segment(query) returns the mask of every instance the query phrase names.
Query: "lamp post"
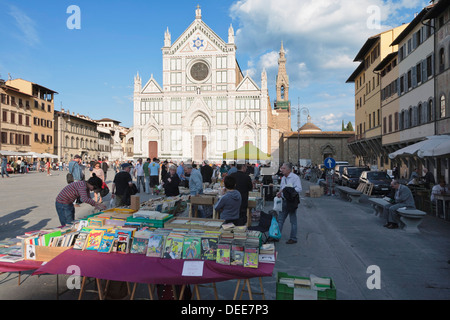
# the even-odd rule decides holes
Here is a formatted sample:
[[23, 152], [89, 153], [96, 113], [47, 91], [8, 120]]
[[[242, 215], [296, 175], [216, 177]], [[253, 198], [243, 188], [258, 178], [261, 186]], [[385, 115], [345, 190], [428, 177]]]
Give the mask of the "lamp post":
[[300, 108], [300, 104], [299, 99], [298, 97], [298, 108], [297, 117], [297, 121], [298, 131], [297, 129], [298, 150], [297, 163], [300, 168], [300, 128], [301, 120], [300, 122], [301, 116], [302, 111], [304, 115], [309, 115], [309, 109], [305, 107]]

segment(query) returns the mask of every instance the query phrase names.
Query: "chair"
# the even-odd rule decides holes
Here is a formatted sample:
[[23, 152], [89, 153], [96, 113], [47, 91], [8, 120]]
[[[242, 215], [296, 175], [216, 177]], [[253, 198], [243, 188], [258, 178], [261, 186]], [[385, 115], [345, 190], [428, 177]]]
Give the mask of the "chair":
[[261, 232], [264, 237], [264, 243], [268, 243], [269, 238], [267, 234], [269, 231], [271, 224], [273, 215], [261, 211], [260, 214], [259, 224], [256, 226], [252, 226], [248, 227], [248, 230], [256, 230]]

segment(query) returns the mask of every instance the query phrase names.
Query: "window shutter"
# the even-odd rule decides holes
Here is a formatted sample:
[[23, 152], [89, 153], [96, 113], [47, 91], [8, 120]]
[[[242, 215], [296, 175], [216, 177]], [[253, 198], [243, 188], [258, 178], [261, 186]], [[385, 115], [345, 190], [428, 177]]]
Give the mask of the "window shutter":
[[427, 66], [426, 59], [425, 59], [423, 60], [422, 61], [422, 83], [426, 82], [427, 80]]
[[396, 79], [397, 83], [397, 95], [399, 96], [401, 95], [400, 86], [401, 88], [400, 83], [400, 78], [398, 78]]
[[414, 117], [413, 126], [417, 126], [419, 123], [418, 118], [419, 120], [418, 107], [419, 106], [415, 106], [413, 109], [413, 115]]
[[434, 66], [435, 68], [434, 63], [434, 51], [431, 56], [431, 74], [433, 77], [434, 73]]
[[417, 85], [417, 80], [416, 69], [414, 66], [412, 69], [412, 86], [414, 89]]
[[435, 100], [433, 97], [431, 100], [432, 104], [431, 113], [431, 117], [430, 121], [434, 121], [435, 117], [436, 109]]

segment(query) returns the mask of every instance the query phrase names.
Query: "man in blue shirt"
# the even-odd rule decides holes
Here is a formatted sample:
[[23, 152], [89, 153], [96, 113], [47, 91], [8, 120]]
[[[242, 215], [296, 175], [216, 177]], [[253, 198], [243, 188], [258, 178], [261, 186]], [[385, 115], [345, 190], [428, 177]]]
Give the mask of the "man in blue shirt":
[[184, 163], [185, 162], [181, 161], [177, 168], [177, 171], [176, 172], [179, 177], [181, 181], [185, 181], [184, 170]]
[[153, 161], [149, 164], [148, 168], [150, 172], [150, 188], [154, 188], [154, 187], [158, 186], [159, 182], [159, 172], [160, 168], [159, 161], [157, 158], [153, 158]]
[[[203, 181], [202, 176], [199, 170], [198, 169], [194, 169], [191, 164], [186, 164], [184, 167], [185, 172], [189, 175], [189, 186], [190, 194], [191, 196], [195, 196], [201, 194], [203, 194]], [[202, 207], [203, 206], [199, 206], [198, 209], [198, 213], [199, 217], [204, 218], [205, 212]]]
[[5, 173], [8, 178], [9, 178], [9, 175], [7, 171], [7, 160], [6, 156], [2, 156], [1, 163], [1, 174], [3, 179]]

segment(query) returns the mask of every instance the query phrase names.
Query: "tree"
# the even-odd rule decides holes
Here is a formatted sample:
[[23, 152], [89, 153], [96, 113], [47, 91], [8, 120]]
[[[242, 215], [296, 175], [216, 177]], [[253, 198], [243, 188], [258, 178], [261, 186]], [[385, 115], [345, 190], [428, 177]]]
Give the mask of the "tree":
[[344, 131], [354, 131], [354, 129], [352, 125], [351, 121], [349, 121], [346, 127], [346, 130]]

